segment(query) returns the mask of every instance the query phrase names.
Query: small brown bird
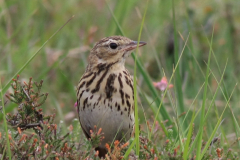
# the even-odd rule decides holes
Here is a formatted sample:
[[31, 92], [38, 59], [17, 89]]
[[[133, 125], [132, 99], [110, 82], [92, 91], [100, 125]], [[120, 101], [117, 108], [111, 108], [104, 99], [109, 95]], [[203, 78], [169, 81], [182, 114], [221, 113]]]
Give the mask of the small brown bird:
[[[128, 71], [125, 67], [125, 59], [130, 55], [131, 51], [137, 47], [137, 42], [121, 36], [112, 36], [101, 39], [98, 43], [95, 44], [90, 53], [88, 60], [88, 65], [85, 72], [79, 82], [77, 90], [77, 98], [78, 113], [81, 126], [84, 133], [89, 140], [90, 136], [90, 130], [93, 130], [95, 125], [99, 128], [101, 128], [105, 138], [101, 141], [100, 145], [95, 149], [99, 151], [99, 157], [104, 157], [107, 152], [105, 147], [106, 143], [110, 144], [116, 140], [122, 141], [130, 139], [134, 124], [134, 100], [133, 81]], [[145, 42], [139, 42], [139, 47], [145, 45]]]

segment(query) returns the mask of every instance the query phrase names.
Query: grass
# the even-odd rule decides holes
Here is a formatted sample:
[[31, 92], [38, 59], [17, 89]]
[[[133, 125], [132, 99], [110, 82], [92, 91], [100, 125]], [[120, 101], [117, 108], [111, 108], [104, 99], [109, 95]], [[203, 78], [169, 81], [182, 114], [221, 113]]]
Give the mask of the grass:
[[[130, 156], [133, 149], [136, 155], [141, 157], [143, 153], [141, 138], [147, 137], [150, 142], [147, 147], [160, 148], [164, 146], [168, 148], [169, 153], [174, 154], [174, 149], [179, 147], [179, 152], [183, 152], [183, 160], [196, 155], [196, 159], [206, 159], [208, 153], [217, 157], [217, 148], [224, 149], [222, 156], [227, 155], [229, 149], [239, 153], [240, 142], [236, 140], [240, 136], [239, 117], [239, 103], [240, 89], [238, 83], [240, 77], [238, 65], [240, 61], [239, 52], [239, 21], [237, 17], [239, 13], [239, 2], [232, 0], [226, 2], [222, 0], [217, 3], [211, 1], [203, 3], [199, 0], [191, 1], [149, 1], [145, 2], [136, 0], [130, 1], [68, 1], [59, 3], [57, 0], [40, 2], [32, 1], [24, 5], [24, 1], [3, 1], [0, 10], [0, 77], [3, 88], [1, 95], [8, 94], [11, 80], [20, 74], [23, 81], [31, 76], [37, 81], [43, 79], [45, 84], [42, 89], [50, 94], [43, 111], [50, 114], [55, 107], [58, 112], [55, 120], [57, 124], [63, 119], [62, 129], [66, 134], [70, 123], [77, 127], [73, 118], [77, 118], [76, 110], [73, 106], [76, 100], [75, 93], [75, 87], [86, 66], [86, 62], [89, 51], [95, 42], [103, 37], [113, 35], [123, 35], [134, 40], [145, 41], [149, 44], [140, 49], [127, 60], [126, 66], [134, 77], [134, 85], [136, 101], [135, 112], [139, 113], [135, 117], [140, 126], [135, 128], [135, 137], [131, 142], [124, 157]], [[162, 92], [156, 89], [152, 83], [160, 80], [165, 75], [175, 87]], [[4, 114], [0, 114], [0, 132], [5, 134], [7, 126], [3, 120]], [[8, 102], [3, 113], [15, 111], [18, 106]], [[155, 129], [159, 125], [164, 138], [160, 140], [155, 137]], [[216, 136], [220, 138], [219, 145], [209, 145]], [[210, 153], [208, 146], [213, 148]], [[164, 141], [170, 140], [167, 145]], [[63, 26], [65, 22], [69, 24]]]
[[[135, 111], [133, 112], [138, 113], [138, 108], [137, 91], [137, 64], [136, 66], [137, 59], [137, 55], [139, 47], [138, 47], [141, 37], [143, 27], [148, 7], [148, 5], [149, 1], [147, 1], [146, 7], [142, 21], [141, 26], [139, 33], [136, 51], [134, 65], [134, 75], [133, 79], [134, 85], [134, 97]], [[138, 114], [135, 114], [135, 132], [136, 150], [136, 154], [138, 157], [140, 152], [139, 135], [140, 135], [139, 132], [139, 121]]]
[[207, 92], [209, 72], [210, 64], [212, 49], [212, 45], [213, 33], [212, 36], [210, 48], [208, 60], [207, 67], [207, 69], [205, 77], [205, 83], [203, 96], [203, 100], [201, 110], [200, 129], [199, 127], [199, 136], [197, 140], [197, 148], [196, 157], [197, 155], [196, 159], [199, 160], [201, 156], [200, 153], [201, 155], [202, 141], [203, 132], [204, 122], [205, 112], [206, 102]]
[[75, 16], [71, 16], [73, 17], [71, 18], [61, 27], [52, 35], [51, 36], [48, 40], [44, 42], [42, 46], [38, 49], [28, 61], [20, 68], [8, 82], [3, 88], [2, 92], [3, 94], [6, 93], [7, 90], [10, 86], [10, 84], [12, 80], [13, 79], [17, 77], [17, 75], [21, 74], [21, 73], [29, 64], [41, 50], [48, 42], [48, 41], [52, 39], [52, 37], [54, 37], [67, 23]]
[[[0, 84], [1, 96], [0, 94], [1, 98], [2, 106], [2, 110], [4, 121], [3, 119], [4, 124], [5, 125], [3, 125], [5, 130], [6, 136], [6, 137], [10, 136], [8, 134], [8, 128], [6, 118], [6, 114], [5, 109], [3, 96], [2, 89], [2, 83], [0, 78]], [[7, 137], [7, 150], [6, 148], [8, 156], [10, 160], [11, 160], [11, 153], [10, 146], [10, 142], [8, 141], [10, 141]]]

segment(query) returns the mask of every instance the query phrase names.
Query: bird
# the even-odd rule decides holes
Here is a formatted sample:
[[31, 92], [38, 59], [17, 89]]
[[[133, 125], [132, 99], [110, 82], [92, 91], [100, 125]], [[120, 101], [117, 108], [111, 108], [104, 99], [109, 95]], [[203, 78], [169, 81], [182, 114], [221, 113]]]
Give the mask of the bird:
[[77, 87], [77, 106], [79, 119], [81, 127], [86, 137], [89, 139], [91, 138], [91, 132], [96, 125], [99, 130], [101, 128], [104, 134], [104, 138], [95, 149], [99, 151], [99, 157], [105, 157], [107, 150], [105, 147], [106, 143], [110, 144], [116, 140], [123, 142], [130, 139], [134, 125], [134, 93], [132, 77], [129, 72], [125, 67], [125, 60], [137, 46], [141, 47], [147, 43], [140, 40], [138, 44], [138, 42], [122, 36], [110, 36], [102, 39], [95, 44], [91, 50], [88, 59], [88, 64], [85, 71], [80, 80]]

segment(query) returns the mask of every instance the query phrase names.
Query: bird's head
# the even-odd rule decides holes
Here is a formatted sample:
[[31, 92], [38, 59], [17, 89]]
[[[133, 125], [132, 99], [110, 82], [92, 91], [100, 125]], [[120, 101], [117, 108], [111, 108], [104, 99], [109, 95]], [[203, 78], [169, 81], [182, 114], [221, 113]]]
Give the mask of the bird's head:
[[[112, 37], [107, 37], [102, 39], [94, 45], [94, 46], [89, 56], [89, 65], [90, 63], [91, 67], [94, 67], [94, 64], [97, 65], [101, 63], [102, 64], [116, 63], [117, 62], [122, 63], [124, 66], [125, 58], [128, 57], [130, 55], [131, 51], [137, 47], [137, 41], [130, 40], [130, 39], [125, 37], [119, 36], [110, 36]], [[146, 42], [141, 42], [140, 40], [139, 45], [139, 47], [146, 45]]]

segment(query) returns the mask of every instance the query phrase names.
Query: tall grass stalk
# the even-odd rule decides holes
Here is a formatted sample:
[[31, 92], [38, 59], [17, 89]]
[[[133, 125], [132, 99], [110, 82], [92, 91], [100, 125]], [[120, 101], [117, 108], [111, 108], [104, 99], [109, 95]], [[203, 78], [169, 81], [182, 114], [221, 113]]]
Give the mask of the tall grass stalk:
[[184, 147], [183, 158], [185, 160], [189, 159], [188, 158], [188, 151], [190, 143], [192, 137], [193, 127], [193, 123], [195, 119], [195, 109], [197, 108], [194, 108], [194, 109], [191, 121], [189, 125], [189, 131], [188, 129], [187, 139]]
[[[233, 123], [236, 135], [237, 137], [239, 130], [240, 132], [240, 128], [238, 122], [237, 122], [235, 117], [230, 106], [229, 106], [233, 121]], [[219, 86], [220, 88], [225, 100], [227, 101], [229, 97], [227, 93], [227, 90], [224, 82], [222, 82], [223, 84], [223, 90], [222, 88], [219, 84], [218, 88]], [[198, 68], [203, 76], [204, 77], [205, 77], [204, 73], [200, 66], [200, 65], [197, 60], [197, 59], [193, 53], [192, 54], [192, 49], [188, 46], [187, 46], [189, 50], [190, 50], [193, 57], [198, 67]], [[213, 50], [212, 51], [213, 56], [218, 68], [219, 73], [221, 73], [219, 64], [217, 60]], [[191, 147], [189, 152], [188, 155], [192, 153], [192, 151], [194, 148], [196, 144], [196, 141], [194, 141], [192, 147]], [[208, 83], [208, 87], [211, 93], [212, 93], [211, 89], [209, 84]], [[198, 133], [195, 139], [198, 139], [199, 134]], [[210, 47], [210, 43], [208, 39], [207, 40]], [[238, 140], [238, 144], [240, 147], [240, 143]], [[222, 129], [223, 136], [225, 135]], [[207, 116], [206, 118], [205, 116], [205, 122], [206, 120]], [[205, 36], [207, 37], [206, 33]], [[198, 111], [197, 114], [195, 115], [198, 115]], [[222, 83], [220, 82], [219, 82], [220, 84]], [[186, 116], [188, 114], [187, 112]], [[226, 140], [226, 135], [225, 138]], [[215, 105], [214, 103], [213, 105]], [[188, 131], [188, 128], [187, 129]]]
[[[198, 96], [202, 90], [202, 89], [204, 85], [204, 82], [199, 89], [197, 94], [193, 100], [187, 112], [186, 113], [185, 118], [184, 116], [183, 122], [187, 119], [188, 115], [192, 108], [194, 104], [195, 103]], [[189, 128], [186, 128], [186, 132], [188, 129]], [[194, 117], [194, 119], [195, 119], [195, 118]], [[185, 135], [185, 134], [184, 133], [184, 135]]]
[[[240, 132], [240, 128], [238, 122], [235, 117], [231, 107], [229, 106], [230, 111], [232, 116], [231, 116], [233, 123], [232, 123], [234, 127], [235, 131], [236, 137], [239, 137]], [[228, 98], [229, 100], [229, 97], [227, 89], [225, 84], [223, 81], [223, 89], [221, 86], [221, 91], [223, 95], [225, 100], [227, 101]], [[215, 55], [214, 51], [212, 51], [213, 53], [213, 57], [216, 63], [218, 70], [219, 74], [220, 72], [220, 66]], [[238, 141], [238, 145], [240, 149], [240, 141]], [[207, 39], [208, 44], [210, 44], [209, 40]]]
[[205, 109], [205, 105], [207, 96], [208, 78], [209, 73], [210, 69], [210, 64], [212, 49], [212, 44], [213, 38], [214, 28], [213, 28], [211, 41], [209, 53], [207, 67], [207, 69], [205, 77], [205, 83], [203, 96], [203, 100], [201, 110], [200, 126], [199, 129], [199, 136], [197, 142], [197, 143], [196, 160], [200, 160], [202, 143], [203, 130], [204, 126]]
[[218, 86], [212, 99], [209, 107], [205, 115], [204, 120], [204, 124], [207, 120], [208, 116], [210, 113], [210, 111], [215, 102], [216, 98], [219, 88], [221, 88], [221, 87], [225, 73], [228, 61], [227, 59], [227, 61], [224, 68], [220, 81], [219, 83], [217, 80], [217, 79], [214, 74], [211, 70], [210, 68], [210, 72], [211, 71], [213, 76], [218, 84]]
[[[210, 105], [207, 112], [205, 117], [204, 118], [204, 124], [206, 123], [208, 116], [210, 112], [209, 112], [213, 106], [215, 102], [215, 101], [219, 88], [221, 88], [221, 84], [223, 80], [224, 74], [225, 76], [225, 72], [227, 65], [227, 61], [224, 69], [219, 83], [218, 82], [218, 86], [214, 94]], [[199, 135], [200, 137], [200, 132], [198, 132], [196, 137], [195, 138], [195, 139], [192, 146], [191, 147], [188, 153], [188, 156], [187, 157], [192, 153], [194, 148], [198, 141]], [[194, 119], [196, 119], [197, 116], [201, 109], [199, 109], [195, 115]], [[216, 80], [217, 81], [216, 77], [214, 76], [214, 77]], [[213, 73], [211, 74], [214, 75]]]
[[11, 154], [10, 143], [9, 139], [8, 128], [6, 119], [6, 115], [4, 103], [2, 88], [1, 77], [0, 78], [0, 88], [1, 92], [0, 93], [1, 93], [0, 97], [1, 95], [2, 109], [4, 123], [4, 127], [6, 135], [6, 140], [7, 144], [6, 148], [7, 146], [7, 153], [10, 160], [11, 160]]
[[[184, 112], [185, 111], [184, 106], [183, 94], [182, 89], [182, 78], [180, 74], [180, 69], [179, 65], [177, 66], [175, 66], [175, 85], [176, 93], [178, 94], [176, 94], [178, 105], [179, 110], [180, 114]], [[173, 19], [174, 35], [174, 60], [175, 64], [176, 64], [179, 58], [178, 48], [179, 48], [177, 36], [176, 20], [175, 17], [175, 9], [174, 0], [172, 0], [172, 13]], [[187, 125], [183, 124], [184, 128], [186, 128], [186, 126]]]
[[138, 42], [136, 50], [134, 66], [134, 81], [133, 79], [134, 85], [134, 96], [135, 112], [135, 131], [136, 147], [136, 155], [140, 156], [139, 155], [140, 150], [139, 137], [139, 128], [138, 111], [137, 94], [137, 79], [136, 81], [137, 77], [137, 55], [139, 46], [140, 38], [141, 40], [141, 35], [144, 23], [144, 22], [146, 15], [148, 7], [149, 0], [147, 0], [146, 6], [142, 20], [139, 33], [138, 38]]
[[[236, 136], [237, 138], [240, 132], [240, 128], [237, 119], [236, 121], [236, 117], [235, 117], [232, 109], [230, 105], [228, 104], [229, 109], [231, 113], [231, 116], [233, 123], [232, 123], [234, 127]], [[220, 85], [220, 89], [222, 93], [225, 100], [228, 101], [229, 98], [228, 93], [227, 95], [223, 93], [226, 93], [224, 90], [226, 89], [223, 81], [223, 89]], [[213, 73], [213, 76], [218, 84], [221, 84], [221, 80], [219, 83], [217, 80], [215, 75]], [[238, 145], [240, 145], [240, 143], [238, 140]], [[225, 71], [226, 69], [226, 65], [224, 69]], [[213, 54], [214, 56], [214, 53]]]
[[130, 154], [132, 149], [136, 143], [136, 139], [135, 138], [128, 148], [124, 155], [124, 159], [127, 159], [129, 155]]
[[200, 159], [202, 159], [202, 158], [206, 152], [209, 147], [209, 146], [212, 141], [217, 130], [222, 122], [222, 118], [225, 111], [228, 106], [230, 100], [237, 85], [238, 84], [236, 84], [228, 100], [226, 106], [225, 104], [224, 110], [223, 110], [221, 115], [220, 118], [219, 118], [217, 123], [213, 131], [206, 144], [205, 145], [205, 146], [200, 156]]

